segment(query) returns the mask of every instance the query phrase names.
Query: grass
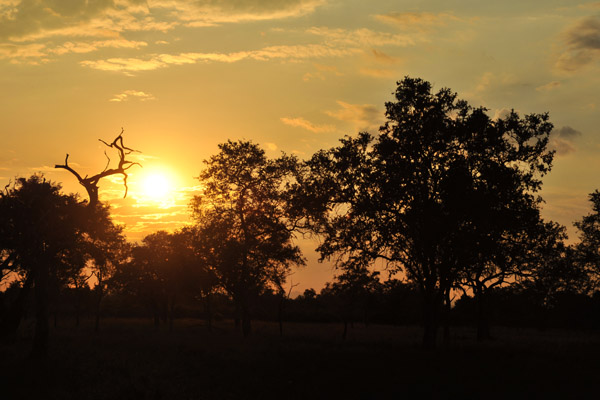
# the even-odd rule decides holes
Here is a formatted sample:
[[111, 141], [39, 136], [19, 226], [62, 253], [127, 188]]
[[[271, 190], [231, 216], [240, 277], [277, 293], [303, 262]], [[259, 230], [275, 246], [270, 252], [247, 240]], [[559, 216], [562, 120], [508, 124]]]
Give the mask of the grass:
[[424, 351], [419, 347], [420, 331], [418, 327], [359, 326], [349, 329], [347, 341], [341, 339], [342, 326], [335, 324], [288, 323], [284, 325], [284, 336], [280, 338], [277, 324], [254, 322], [252, 337], [244, 340], [229, 321], [217, 323], [211, 335], [198, 320], [178, 320], [172, 333], [164, 329], [154, 330], [149, 320], [103, 320], [100, 333], [94, 334], [91, 321], [78, 328], [67, 326], [52, 329], [50, 358], [42, 362], [27, 359], [31, 343], [31, 326], [26, 327], [15, 342], [0, 344], [0, 369], [3, 398], [86, 399], [338, 399], [446, 398], [596, 398], [600, 390], [600, 337], [594, 333], [498, 328], [494, 330], [496, 340], [481, 344], [473, 341], [474, 332], [464, 328], [454, 329], [451, 343], [434, 351]]

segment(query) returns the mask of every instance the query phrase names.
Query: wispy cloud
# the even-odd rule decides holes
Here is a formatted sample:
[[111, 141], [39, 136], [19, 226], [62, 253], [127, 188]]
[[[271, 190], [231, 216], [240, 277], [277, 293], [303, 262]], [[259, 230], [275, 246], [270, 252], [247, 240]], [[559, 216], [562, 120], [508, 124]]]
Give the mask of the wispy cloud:
[[[200, 1], [170, 0], [76, 0], [64, 1], [0, 0], [0, 58], [8, 58], [17, 62], [36, 64], [47, 62], [67, 53], [87, 53], [103, 48], [125, 48], [136, 49], [148, 45], [144, 42], [128, 40], [127, 35], [137, 32], [160, 32], [165, 33], [177, 27], [190, 27], [261, 21], [297, 17], [311, 13], [326, 2], [323, 0], [273, 0], [269, 1], [251, 0], [206, 0]], [[165, 40], [158, 38], [153, 43], [168, 44]]]
[[600, 59], [600, 16], [592, 16], [581, 19], [569, 28], [563, 34], [564, 48], [555, 65], [561, 70], [569, 72], [575, 71], [591, 63]]
[[376, 129], [384, 122], [384, 114], [382, 110], [371, 104], [353, 104], [342, 101], [337, 101], [340, 108], [334, 111], [326, 111], [326, 114], [339, 120], [352, 123], [357, 130], [369, 130]]
[[400, 59], [397, 57], [391, 56], [380, 50], [376, 49], [370, 49], [370, 50], [369, 54], [371, 59], [380, 64], [386, 64], [390, 65], [399, 63]]
[[298, 17], [312, 13], [320, 6], [325, 4], [325, 0], [274, 0], [270, 1], [252, 0], [241, 1], [231, 0], [208, 0], [196, 2], [165, 0], [163, 1], [151, 1], [153, 7], [166, 9], [186, 25], [194, 27], [214, 26], [219, 24], [248, 22], [284, 19]]
[[368, 68], [364, 67], [359, 69], [359, 72], [364, 75], [379, 78], [391, 78], [397, 76], [397, 75], [396, 71], [390, 69], [372, 68]]
[[148, 58], [111, 58], [103, 60], [90, 60], [82, 61], [81, 65], [100, 70], [108, 71], [131, 72], [154, 70], [172, 65], [193, 64], [203, 62], [218, 62], [231, 63], [246, 60], [266, 61], [271, 60], [299, 60], [332, 57], [340, 57], [360, 52], [360, 49], [353, 49], [337, 48], [320, 44], [311, 44], [307, 45], [292, 45], [270, 46], [258, 50], [227, 53], [195, 53], [163, 54], [153, 55]]
[[156, 99], [152, 94], [141, 91], [131, 90], [126, 90], [121, 93], [114, 95], [115, 96], [108, 101], [115, 102], [124, 102], [132, 99], [136, 99], [142, 101], [154, 100]]
[[72, 53], [82, 54], [96, 51], [103, 48], [124, 49], [138, 49], [147, 46], [147, 43], [142, 41], [134, 41], [118, 38], [119, 39], [102, 40], [86, 42], [83, 41], [75, 42], [68, 41], [58, 45], [51, 45], [40, 43], [21, 44], [9, 43], [0, 44], [0, 59], [10, 59], [14, 62], [33, 64], [37, 64], [50, 61], [52, 57]]
[[556, 150], [557, 155], [562, 156], [566, 156], [576, 151], [575, 142], [582, 134], [581, 132], [569, 126], [565, 126], [554, 130], [551, 136], [550, 147]]
[[560, 87], [561, 86], [561, 82], [557, 81], [552, 81], [548, 83], [537, 87], [536, 86], [536, 91], [545, 92], [551, 91], [556, 89]]
[[425, 31], [437, 26], [443, 26], [452, 21], [459, 21], [459, 18], [449, 13], [441, 13], [437, 14], [426, 12], [394, 12], [392, 13], [375, 15], [375, 18], [380, 21], [394, 26], [403, 30], [414, 30]]
[[279, 119], [285, 124], [293, 127], [297, 127], [305, 129], [315, 133], [321, 133], [332, 132], [336, 131], [336, 127], [332, 125], [320, 124], [315, 124], [305, 119], [300, 117], [294, 118], [283, 117]]
[[400, 47], [414, 46], [420, 40], [424, 39], [405, 34], [399, 34], [384, 32], [374, 31], [367, 28], [362, 28], [354, 30], [350, 30], [338, 28], [335, 29], [326, 27], [312, 27], [307, 30], [308, 33], [324, 38], [326, 42], [337, 46], [342, 45], [348, 46], [367, 47], [394, 46], [402, 46]]

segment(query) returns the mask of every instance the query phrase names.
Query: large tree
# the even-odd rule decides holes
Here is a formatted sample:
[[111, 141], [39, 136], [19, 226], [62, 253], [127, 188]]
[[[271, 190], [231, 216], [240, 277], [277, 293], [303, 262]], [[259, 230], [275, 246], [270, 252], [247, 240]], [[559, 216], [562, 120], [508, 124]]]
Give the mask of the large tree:
[[379, 258], [386, 260], [390, 269], [401, 271], [420, 291], [423, 303], [424, 345], [434, 346], [443, 303], [461, 275], [498, 262], [495, 258], [507, 239], [516, 232], [520, 223], [536, 216], [539, 199], [533, 194], [541, 187], [540, 177], [550, 170], [553, 153], [547, 149], [548, 137], [552, 129], [547, 114], [531, 114], [522, 118], [514, 111], [505, 117], [494, 120], [489, 117], [485, 108], [473, 108], [446, 87], [433, 94], [430, 82], [408, 77], [399, 82], [395, 94], [396, 101], [386, 103], [386, 122], [376, 137], [366, 133], [342, 139], [340, 146], [316, 153], [308, 163], [310, 173], [305, 175], [297, 190], [298, 196], [303, 199], [315, 230], [324, 237], [319, 249], [323, 257], [336, 256], [339, 266], [367, 265]]
[[198, 178], [204, 191], [193, 199], [192, 205], [199, 232], [206, 240], [207, 249], [212, 253], [215, 260], [215, 270], [222, 286], [232, 297], [241, 316], [243, 333], [246, 337], [250, 333], [251, 307], [257, 296], [268, 288], [283, 282], [291, 266], [305, 263], [299, 249], [293, 242], [294, 222], [289, 219], [286, 186], [297, 166], [296, 159], [285, 155], [275, 159], [268, 159], [262, 149], [257, 145], [247, 141], [228, 142], [219, 145], [220, 152], [204, 162], [206, 166]]
[[82, 245], [82, 235], [87, 231], [89, 220], [84, 206], [75, 195], [65, 195], [60, 193], [60, 186], [38, 175], [34, 175], [29, 178], [18, 178], [13, 185], [0, 194], [0, 249], [13, 260], [11, 265], [22, 278], [23, 282], [21, 292], [14, 309], [2, 322], [6, 332], [14, 331], [18, 325], [23, 309], [24, 302], [30, 289], [34, 284], [36, 321], [33, 351], [33, 355], [41, 357], [47, 355], [49, 330], [48, 319], [48, 293], [51, 277], [60, 276], [67, 260], [73, 252], [78, 252]]
[[589, 200], [592, 204], [592, 212], [573, 224], [578, 228], [580, 241], [576, 246], [576, 254], [577, 262], [587, 275], [589, 287], [590, 291], [598, 290], [600, 282], [600, 191], [596, 190], [589, 195]]

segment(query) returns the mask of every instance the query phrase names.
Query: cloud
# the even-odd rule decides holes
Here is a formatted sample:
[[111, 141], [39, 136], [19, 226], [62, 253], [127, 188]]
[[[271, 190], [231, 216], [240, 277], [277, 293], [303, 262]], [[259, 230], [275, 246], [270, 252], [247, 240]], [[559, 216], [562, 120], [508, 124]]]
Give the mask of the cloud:
[[246, 60], [266, 61], [271, 60], [290, 60], [295, 61], [314, 58], [339, 57], [357, 53], [361, 50], [339, 48], [318, 44], [307, 44], [309, 45], [271, 46], [258, 50], [227, 53], [189, 53], [152, 55], [148, 58], [111, 58], [104, 60], [90, 60], [82, 61], [81, 65], [100, 70], [108, 71], [131, 72], [154, 70], [172, 65], [193, 64], [201, 62], [218, 62], [231, 63]]
[[549, 145], [552, 149], [556, 150], [557, 155], [561, 156], [565, 156], [577, 151], [574, 143], [576, 139], [582, 135], [581, 132], [569, 126], [564, 126], [560, 128], [553, 131]]
[[152, 94], [141, 91], [131, 90], [126, 90], [119, 94], [113, 95], [115, 96], [108, 101], [115, 102], [123, 102], [127, 101], [131, 99], [136, 99], [141, 101], [154, 100], [156, 99]]
[[371, 58], [380, 64], [395, 64], [399, 63], [400, 59], [389, 55], [380, 50], [375, 49], [371, 49], [370, 54], [372, 56]]
[[[69, 53], [87, 53], [104, 47], [136, 49], [147, 44], [128, 40], [125, 36], [133, 32], [166, 32], [182, 26], [210, 26], [228, 23], [236, 23], [296, 17], [313, 12], [316, 8], [324, 4], [326, 0], [202, 0], [196, 1], [174, 0], [72, 0], [68, 1], [12, 0], [0, 0], [0, 57], [35, 64], [49, 61], [54, 57]], [[158, 38], [153, 43], [166, 44], [165, 40]], [[34, 49], [40, 50], [37, 54]]]
[[312, 27], [307, 30], [308, 33], [324, 38], [327, 43], [337, 46], [343, 45], [348, 46], [373, 47], [386, 46], [398, 46], [402, 47], [415, 46], [419, 40], [425, 40], [408, 35], [374, 31], [366, 28], [362, 28], [354, 30], [350, 30], [338, 28], [334, 29], [326, 27]]
[[556, 130], [555, 134], [562, 138], [563, 138], [567, 140], [572, 140], [582, 135], [583, 134], [579, 131], [569, 126], [564, 126]]
[[265, 143], [265, 145], [269, 150], [273, 151], [277, 150], [278, 146], [274, 143], [269, 142]]
[[398, 75], [397, 74], [394, 70], [387, 69], [373, 68], [368, 68], [364, 67], [359, 69], [359, 72], [364, 75], [379, 78], [391, 78]]
[[339, 120], [352, 123], [359, 130], [369, 130], [376, 129], [384, 122], [384, 114], [382, 110], [371, 104], [353, 104], [341, 101], [337, 101], [337, 102], [341, 109], [334, 111], [326, 111], [326, 114]]
[[504, 119], [510, 115], [510, 114], [513, 110], [506, 108], [502, 108], [500, 109], [496, 109], [493, 117], [492, 118], [493, 121], [496, 121], [500, 119]]
[[375, 18], [380, 21], [404, 30], [415, 30], [424, 31], [429, 30], [433, 27], [446, 25], [450, 21], [457, 21], [460, 19], [451, 14], [445, 13], [434, 14], [427, 12], [394, 12], [386, 14], [375, 15]]
[[581, 19], [563, 33], [563, 38], [565, 46], [555, 65], [563, 71], [572, 72], [577, 70], [599, 59], [600, 57], [600, 16], [592, 16]]
[[330, 65], [326, 65], [315, 63], [313, 64], [316, 70], [315, 72], [308, 72], [304, 74], [303, 79], [305, 81], [309, 81], [314, 79], [325, 80], [327, 75], [344, 76], [344, 73], [340, 72], [336, 66]]
[[295, 118], [282, 117], [280, 119], [284, 124], [295, 127], [299, 127], [310, 131], [316, 133], [320, 133], [333, 132], [337, 129], [332, 125], [321, 125], [315, 124], [301, 117]]
[[546, 84], [540, 86], [536, 88], [536, 91], [545, 92], [553, 90], [561, 86], [561, 82], [557, 81], [553, 81]]
[[50, 46], [47, 44], [38, 43], [24, 44], [0, 44], [0, 59], [9, 59], [13, 62], [35, 64], [49, 61], [53, 56], [74, 53], [82, 54], [96, 51], [102, 48], [118, 48], [137, 49], [147, 46], [146, 42], [121, 39], [111, 39], [109, 40], [102, 40], [86, 42], [79, 41], [77, 42], [68, 41], [58, 45]]
[[193, 2], [180, 0], [180, 1], [164, 0], [166, 1], [154, 1], [150, 2], [153, 7], [167, 9], [187, 26], [196, 27], [212, 26], [227, 23], [235, 23], [282, 19], [298, 17], [312, 13], [320, 6], [324, 5], [326, 0], [217, 0], [206, 0]]

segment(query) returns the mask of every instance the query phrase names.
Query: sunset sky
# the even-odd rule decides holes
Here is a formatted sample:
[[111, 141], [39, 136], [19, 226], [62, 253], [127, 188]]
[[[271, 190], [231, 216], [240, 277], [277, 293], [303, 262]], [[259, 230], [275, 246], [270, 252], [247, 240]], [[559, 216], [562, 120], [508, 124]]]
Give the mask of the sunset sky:
[[[512, 108], [522, 113], [548, 111], [555, 128], [552, 146], [558, 151], [553, 170], [544, 180], [544, 216], [568, 226], [571, 240], [577, 240], [573, 222], [589, 212], [587, 194], [600, 187], [600, 2], [579, 2], [572, 0], [497, 1], [455, 0], [434, 1], [294, 0], [218, 0], [196, 1], [168, 0], [51, 0], [0, 0], [0, 121], [2, 129], [0, 152], [0, 182], [3, 187], [13, 178], [42, 171], [49, 179], [61, 182], [66, 191], [85, 194], [69, 172], [53, 169], [70, 153], [70, 164], [84, 174], [101, 172], [106, 162], [101, 139], [112, 141], [124, 127], [125, 144], [142, 152], [134, 158], [144, 166], [131, 169], [129, 197], [122, 199], [123, 189], [118, 180], [101, 182], [101, 199], [111, 203], [115, 220], [125, 224], [128, 237], [135, 241], [158, 229], [173, 229], [189, 222], [188, 203], [204, 160], [216, 152], [218, 142], [247, 138], [261, 145], [272, 158], [284, 152], [306, 159], [319, 149], [335, 146], [340, 137], [363, 130], [375, 132], [384, 119], [384, 101], [391, 101], [396, 82], [407, 75], [431, 81], [436, 89], [448, 86], [472, 104], [488, 107], [490, 115], [500, 115]], [[319, 287], [333, 276], [330, 265], [315, 264], [314, 242], [303, 242], [310, 265], [292, 277], [298, 288]]]

